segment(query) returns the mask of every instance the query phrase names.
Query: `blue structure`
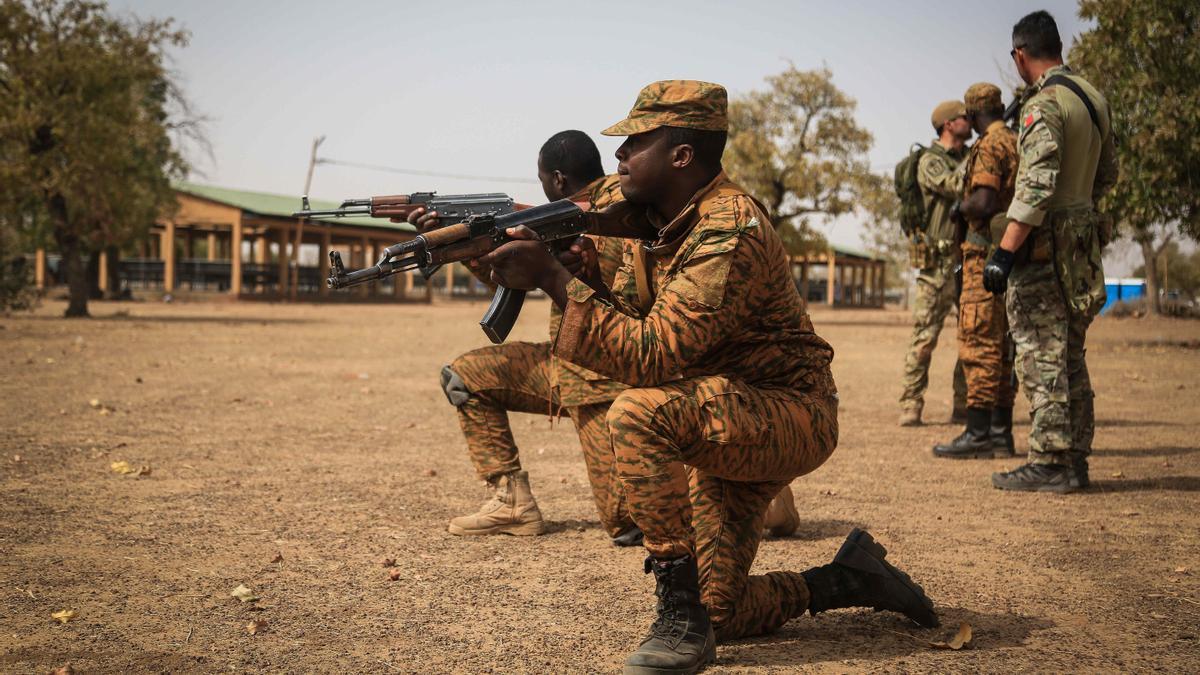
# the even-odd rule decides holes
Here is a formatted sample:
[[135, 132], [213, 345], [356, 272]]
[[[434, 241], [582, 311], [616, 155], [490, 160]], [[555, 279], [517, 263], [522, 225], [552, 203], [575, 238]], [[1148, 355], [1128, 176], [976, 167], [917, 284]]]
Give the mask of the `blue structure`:
[[1146, 296], [1146, 287], [1144, 279], [1136, 278], [1105, 278], [1105, 285], [1107, 297], [1106, 302], [1102, 309], [1101, 314], [1106, 313], [1114, 303], [1131, 301]]

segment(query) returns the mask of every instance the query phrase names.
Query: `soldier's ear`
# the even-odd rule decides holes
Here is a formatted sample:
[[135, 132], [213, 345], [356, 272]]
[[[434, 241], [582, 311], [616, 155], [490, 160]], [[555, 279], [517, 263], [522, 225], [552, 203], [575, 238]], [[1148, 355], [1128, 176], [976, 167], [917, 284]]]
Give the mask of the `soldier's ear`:
[[695, 151], [692, 145], [688, 144], [676, 145], [672, 150], [671, 161], [673, 168], [680, 169], [686, 168], [692, 164], [695, 158]]
[[554, 187], [562, 194], [567, 194], [566, 186], [567, 180], [566, 176], [559, 170], [555, 170], [553, 173], [552, 179]]

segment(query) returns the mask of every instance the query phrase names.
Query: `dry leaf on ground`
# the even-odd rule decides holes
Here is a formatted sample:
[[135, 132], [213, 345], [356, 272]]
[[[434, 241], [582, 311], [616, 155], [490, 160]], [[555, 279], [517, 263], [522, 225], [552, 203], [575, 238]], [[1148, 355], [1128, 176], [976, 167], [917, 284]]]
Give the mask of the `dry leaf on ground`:
[[379, 562], [380, 565], [385, 568], [392, 567], [396, 566], [396, 560], [393, 558], [382, 558]]
[[956, 634], [948, 642], [934, 641], [930, 641], [914, 635], [897, 631], [888, 631], [902, 636], [907, 637], [936, 649], [942, 649], [959, 650], [970, 643], [973, 637], [972, 628], [967, 622], [962, 622]]
[[966, 622], [962, 622], [957, 632], [951, 640], [947, 642], [929, 642], [932, 647], [944, 649], [959, 650], [971, 642], [973, 635], [971, 625]]
[[402, 578], [403, 574], [400, 569], [394, 569], [389, 572], [389, 581], [397, 581]]
[[266, 620], [255, 620], [246, 624], [246, 630], [250, 635], [254, 635], [265, 630], [268, 623]]
[[274, 557], [270, 562], [273, 563], [279, 563], [283, 562], [283, 557], [281, 553], [277, 553]]
[[64, 624], [76, 618], [77, 614], [74, 610], [61, 610], [51, 614], [52, 618], [63, 624]]
[[260, 599], [248, 588], [244, 585], [239, 585], [232, 591], [230, 595], [235, 598], [244, 603], [249, 602], [254, 602]]

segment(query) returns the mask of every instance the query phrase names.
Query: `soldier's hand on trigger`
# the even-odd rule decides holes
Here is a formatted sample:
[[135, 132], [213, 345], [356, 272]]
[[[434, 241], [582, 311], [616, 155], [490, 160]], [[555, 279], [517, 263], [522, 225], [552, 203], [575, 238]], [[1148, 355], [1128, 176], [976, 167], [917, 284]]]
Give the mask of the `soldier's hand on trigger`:
[[582, 236], [571, 242], [569, 246], [557, 254], [558, 261], [574, 276], [586, 282], [599, 276], [599, 256], [594, 241], [590, 238]]
[[435, 211], [428, 211], [423, 207], [419, 207], [409, 213], [406, 219], [394, 217], [389, 219], [393, 222], [399, 223], [406, 222], [415, 226], [419, 233], [424, 233], [429, 231], [438, 227], [438, 213]]
[[521, 226], [507, 229], [506, 234], [514, 240], [503, 244], [480, 259], [480, 263], [490, 267], [492, 281], [507, 288], [519, 290], [531, 290], [548, 286], [552, 278], [561, 280], [560, 273], [567, 273], [565, 269], [527, 226]]

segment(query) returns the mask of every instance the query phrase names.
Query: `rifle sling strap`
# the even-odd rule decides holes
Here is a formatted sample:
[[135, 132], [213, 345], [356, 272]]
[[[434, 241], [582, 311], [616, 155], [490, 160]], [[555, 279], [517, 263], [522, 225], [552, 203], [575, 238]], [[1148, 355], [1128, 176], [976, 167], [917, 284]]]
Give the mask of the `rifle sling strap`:
[[1048, 78], [1043, 85], [1043, 88], [1050, 86], [1059, 85], [1064, 86], [1073, 92], [1083, 102], [1086, 107], [1092, 122], [1103, 138], [1103, 130], [1099, 122], [1098, 114], [1091, 100], [1079, 85], [1074, 81], [1065, 75], [1057, 74]]

